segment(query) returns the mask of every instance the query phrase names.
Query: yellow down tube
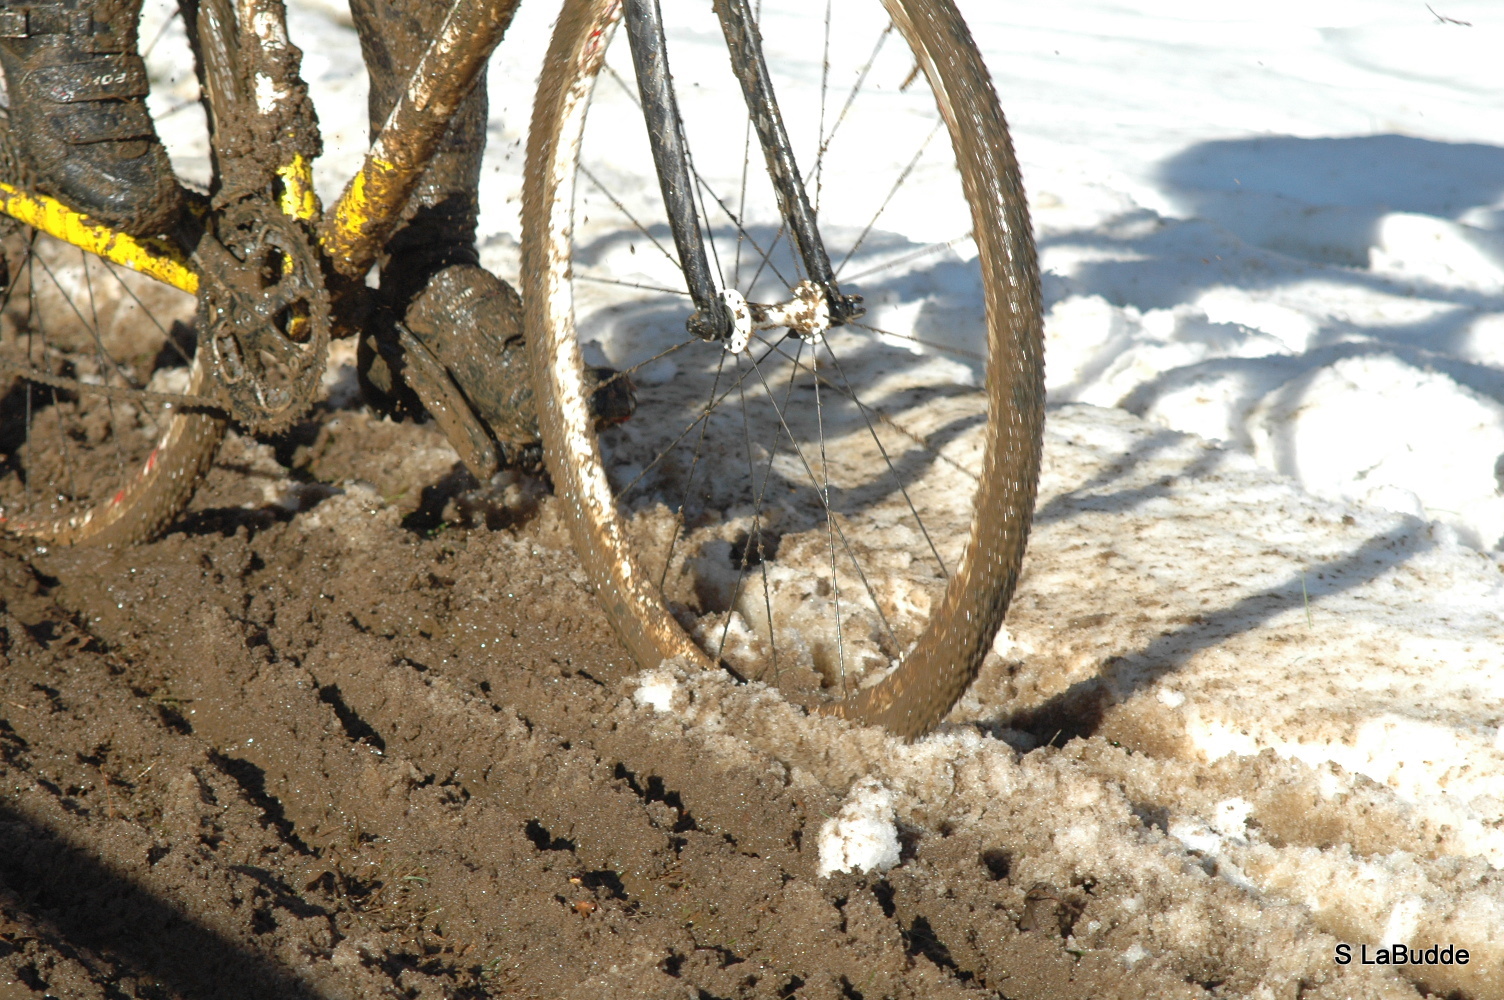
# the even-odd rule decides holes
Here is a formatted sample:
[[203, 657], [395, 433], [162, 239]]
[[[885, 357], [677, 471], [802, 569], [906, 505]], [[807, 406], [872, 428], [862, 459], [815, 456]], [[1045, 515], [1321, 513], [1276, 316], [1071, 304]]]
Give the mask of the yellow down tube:
[[154, 278], [190, 294], [197, 294], [198, 277], [184, 255], [167, 241], [158, 239], [138, 239], [101, 224], [49, 197], [24, 191], [0, 181], [0, 211], [26, 224], [105, 259]]
[[[50, 197], [25, 191], [0, 180], [0, 212], [74, 246], [163, 282], [190, 294], [197, 294], [199, 279], [187, 257], [171, 242], [157, 238], [136, 238], [102, 224]], [[298, 155], [276, 170], [283, 185], [278, 205], [284, 213], [302, 222], [319, 218], [320, 207], [313, 189], [311, 166], [305, 157]]]

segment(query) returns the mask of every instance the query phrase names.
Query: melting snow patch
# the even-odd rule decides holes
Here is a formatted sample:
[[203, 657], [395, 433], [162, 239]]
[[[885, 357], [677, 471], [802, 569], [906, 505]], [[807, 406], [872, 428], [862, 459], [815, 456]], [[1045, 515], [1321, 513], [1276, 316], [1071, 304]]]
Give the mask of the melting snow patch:
[[854, 786], [838, 813], [822, 825], [818, 842], [820, 876], [826, 876], [841, 871], [885, 871], [897, 865], [900, 858], [900, 847], [895, 823], [894, 796], [890, 790], [873, 779], [865, 779]]
[[1211, 823], [1212, 827], [1224, 837], [1243, 838], [1246, 833], [1246, 825], [1253, 808], [1251, 803], [1240, 797], [1232, 797], [1217, 803]]
[[1019, 660], [1025, 658], [1034, 652], [1034, 648], [1027, 643], [1020, 641], [1004, 626], [1000, 627], [992, 645], [992, 651], [999, 657], [1006, 661]]
[[1217, 854], [1222, 844], [1222, 837], [1198, 819], [1174, 820], [1169, 824], [1167, 833], [1191, 850], [1210, 855]]
[[675, 697], [680, 693], [679, 681], [670, 672], [660, 669], [645, 672], [639, 676], [639, 684], [633, 695], [634, 702], [641, 707], [651, 707], [655, 712], [666, 713], [673, 709]]
[[1166, 687], [1161, 687], [1156, 695], [1160, 703], [1170, 708], [1177, 708], [1184, 704], [1186, 699], [1184, 694]]
[[1424, 905], [1423, 900], [1415, 896], [1405, 896], [1395, 904], [1386, 923], [1382, 941], [1392, 943], [1409, 943], [1414, 940]]

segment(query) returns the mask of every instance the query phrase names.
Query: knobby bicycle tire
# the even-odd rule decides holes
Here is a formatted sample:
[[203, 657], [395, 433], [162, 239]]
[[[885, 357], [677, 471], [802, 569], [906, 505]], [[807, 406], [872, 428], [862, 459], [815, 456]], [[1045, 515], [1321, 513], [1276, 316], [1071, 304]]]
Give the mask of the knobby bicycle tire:
[[[0, 529], [48, 544], [126, 545], [157, 535], [187, 505], [223, 438], [226, 420], [213, 412], [173, 403], [204, 398], [213, 383], [190, 338], [196, 300], [192, 295], [6, 216], [0, 216], [4, 279], [0, 284], [0, 455]], [[35, 193], [0, 118], [0, 180], [20, 190]]]
[[[640, 115], [633, 131], [631, 71], [616, 0], [566, 0], [545, 63], [530, 130], [523, 207], [523, 296], [545, 453], [576, 547], [611, 623], [631, 655], [646, 669], [672, 657], [774, 684], [811, 708], [917, 736], [942, 719], [976, 675], [1003, 618], [1020, 572], [1035, 496], [1043, 425], [1042, 326], [1035, 251], [1015, 157], [989, 76], [951, 0], [827, 1], [825, 15], [758, 4], [768, 62], [789, 61], [773, 81], [833, 260], [866, 266], [868, 280], [844, 279], [842, 289], [868, 295], [868, 318], [809, 338], [760, 334], [741, 356], [684, 333], [687, 298], [677, 277], [651, 166], [629, 177], [645, 146]], [[759, 149], [715, 117], [743, 112], [736, 83], [705, 54], [703, 39], [719, 38], [708, 0], [664, 9], [671, 37], [667, 53], [690, 143], [697, 202], [721, 280], [758, 302], [782, 301], [799, 275], [777, 216], [758, 208]], [[638, 382], [638, 413], [622, 427], [596, 433], [588, 412], [587, 349]], [[918, 170], [960, 191], [958, 207], [928, 206], [929, 190], [892, 208], [905, 179]], [[965, 236], [911, 240], [891, 221], [900, 213], [912, 231], [954, 216]], [[934, 166], [925, 158], [932, 138], [948, 138], [954, 163]], [[842, 205], [865, 190], [883, 199], [875, 214]], [[818, 111], [790, 95], [801, 81], [819, 94]], [[831, 180], [838, 163], [857, 175], [849, 184]], [[695, 145], [696, 118], [715, 140]], [[855, 27], [832, 30], [833, 7]], [[931, 91], [927, 121], [915, 80]], [[834, 151], [841, 131], [856, 151]]]

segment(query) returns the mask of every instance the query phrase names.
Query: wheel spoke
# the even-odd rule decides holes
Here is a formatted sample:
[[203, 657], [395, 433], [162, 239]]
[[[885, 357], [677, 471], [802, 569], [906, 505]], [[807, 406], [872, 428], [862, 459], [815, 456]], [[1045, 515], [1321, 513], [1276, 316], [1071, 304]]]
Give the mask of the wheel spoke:
[[[685, 515], [702, 452], [708, 421], [702, 421], [689, 474], [686, 479], [673, 534], [664, 561], [658, 584], [660, 594], [664, 589], [667, 576], [678, 540], [682, 532]], [[710, 393], [710, 400], [714, 399], [724, 367], [725, 352], [722, 352], [717, 365], [716, 375]]]
[[[841, 615], [841, 597], [834, 532], [834, 518], [830, 503], [829, 459], [827, 455], [824, 428], [824, 416], [820, 398], [820, 382], [817, 378], [813, 380], [822, 478], [820, 490], [826, 517], [826, 530], [836, 630], [838, 658], [838, 672], [842, 697], [846, 695], [846, 665], [844, 628]], [[811, 364], [812, 373], [818, 370], [818, 354], [812, 351]]]
[[[706, 227], [710, 228], [709, 216], [704, 206], [703, 192], [708, 189], [714, 201], [732, 223], [737, 232], [738, 241], [744, 240], [752, 244], [754, 251], [763, 259], [757, 274], [762, 274], [763, 268], [771, 268], [776, 276], [790, 288], [798, 281], [791, 282], [784, 278], [770, 259], [771, 250], [777, 245], [777, 239], [767, 252], [762, 251], [755, 237], [744, 227], [738, 214], [732, 212], [723, 200], [709, 186], [695, 169], [692, 160], [689, 164], [691, 173], [701, 193], [701, 211]], [[607, 65], [606, 70], [633, 102], [635, 107], [641, 110], [640, 99], [633, 89], [628, 86], [615, 69]], [[600, 182], [581, 164], [579, 168], [597, 187], [601, 187]], [[618, 208], [631, 219], [631, 214], [608, 191], [607, 196], [611, 198]], [[739, 252], [736, 261], [735, 273], [739, 275], [740, 267]], [[748, 158], [748, 151], [744, 150], [743, 164], [745, 169]], [[710, 243], [713, 254], [715, 250], [713, 236]], [[678, 267], [677, 258], [671, 258]], [[751, 126], [749, 118], [748, 126], [749, 134]], [[744, 205], [745, 187], [742, 193]], [[634, 225], [641, 227], [633, 218]], [[751, 283], [755, 284], [756, 276]], [[737, 284], [732, 287], [741, 287]]]
[[[823, 147], [829, 86], [832, 7], [831, 0], [826, 1], [823, 27], [819, 115], [817, 127], [817, 136], [821, 137]], [[823, 188], [823, 156], [817, 158], [815, 168], [813, 172], [816, 190], [813, 208], [815, 216], [818, 220]]]
[[937, 122], [902, 171], [888, 192], [880, 206], [867, 223], [853, 245], [835, 268], [834, 273], [838, 277], [847, 263], [862, 246], [875, 225], [922, 157], [934, 137], [940, 130], [942, 123]]
[[191, 365], [194, 359], [186, 352], [172, 335], [169, 329], [163, 326], [143, 302], [127, 281], [122, 278], [113, 262], [100, 258], [102, 262], [120, 287], [136, 304], [141, 312], [163, 337], [165, 342], [185, 365]]
[[847, 281], [855, 282], [950, 248], [961, 242], [972, 238], [972, 231], [947, 241], [933, 243], [848, 277]]
[[[31, 298], [28, 331], [29, 338], [34, 326], [41, 339], [45, 357], [48, 340], [48, 335], [40, 310], [36, 309], [37, 291], [34, 265], [39, 262], [46, 271], [46, 263], [33, 253], [28, 260], [28, 287]], [[62, 458], [65, 478], [67, 484], [66, 497], [70, 501], [77, 498], [78, 492], [73, 470], [74, 464], [69, 433], [63, 432], [58, 435], [58, 451]], [[48, 386], [52, 402], [52, 415], [61, 426], [63, 411], [56, 386]]]
[[630, 288], [689, 298], [689, 293], [685, 290], [658, 286], [589, 274], [578, 273], [574, 275], [574, 280], [579, 280]]
[[[751, 373], [739, 375], [735, 383], [717, 398], [713, 398], [697, 416], [665, 447], [641, 471], [631, 482], [617, 491], [618, 495], [624, 497], [638, 484], [642, 481], [649, 472], [665, 459], [670, 452], [703, 421], [707, 420], [711, 414]], [[773, 352], [771, 348], [764, 355], [764, 359]]]
[[[847, 388], [831, 382], [812, 372], [815, 378], [819, 379], [822, 385], [844, 395], [864, 412], [908, 438], [915, 444], [942, 462], [976, 482], [980, 480], [980, 473], [966, 468], [935, 449], [929, 444], [924, 435], [905, 427], [889, 414], [880, 408], [864, 402], [851, 393]], [[779, 354], [787, 360], [792, 360], [784, 350], [775, 347]], [[758, 337], [761, 342], [764, 338]]]
[[[89, 330], [100, 356], [108, 356], [96, 324], [92, 326], [44, 259], [35, 258], [57, 290], [60, 296], [68, 305], [73, 314], [84, 327]], [[117, 361], [110, 357], [110, 366], [127, 386], [135, 390], [143, 387], [127, 374]], [[105, 377], [101, 372], [101, 378]]]
[[[762, 516], [764, 496], [772, 474], [772, 467], [780, 448], [781, 441], [775, 440], [767, 459], [760, 483], [754, 467], [750, 422], [747, 416], [748, 409], [744, 390], [739, 388], [742, 404], [744, 447], [749, 475], [756, 490], [753, 505], [753, 528], [742, 548], [738, 578], [729, 607], [734, 610], [739, 600], [748, 563], [748, 554], [754, 538], [758, 546], [760, 571], [768, 626], [768, 640], [775, 685], [779, 676], [776, 636], [777, 629], [773, 613], [770, 582], [768, 578], [766, 552], [762, 542]], [[785, 408], [791, 395], [798, 368], [791, 366], [789, 383], [785, 390]], [[717, 656], [724, 650], [730, 623], [729, 609]]]
[[981, 354], [916, 336], [878, 327], [858, 321], [849, 322], [849, 326], [860, 329], [885, 337], [907, 341], [935, 350], [950, 354], [980, 363], [986, 363], [986, 358]]
[[181, 8], [175, 8], [160, 27], [150, 42], [140, 53], [143, 59], [149, 58], [156, 47], [161, 41], [175, 22], [181, 17]]
[[891, 20], [885, 29], [881, 32], [867, 60], [859, 70], [855, 81], [829, 134], [821, 134], [820, 143], [816, 157], [816, 174], [822, 171], [824, 158], [836, 135], [845, 121], [852, 106], [863, 89], [871, 69], [894, 28]]
[[621, 213], [631, 222], [632, 226], [653, 244], [674, 267], [682, 273], [682, 265], [676, 256], [669, 251], [625, 206], [588, 168], [581, 163], [578, 168], [594, 186], [604, 194]]
[[627, 368], [619, 370], [595, 387], [597, 392], [625, 378], [630, 378], [631, 374], [642, 369], [656, 361], [663, 359], [692, 344], [703, 343], [699, 338], [695, 337], [680, 342], [654, 355]]
[[[89, 325], [96, 348], [96, 360], [103, 374], [106, 368], [105, 350], [99, 330], [98, 311], [87, 254], [79, 247], [77, 251], [89, 299], [90, 321]], [[126, 462], [119, 432], [120, 425], [113, 398], [105, 398], [104, 404], [108, 413], [117, 474], [123, 482], [126, 474]], [[142, 412], [155, 431], [155, 423], [148, 408]], [[108, 384], [106, 377], [101, 373], [101, 384]]]
[[[895, 650], [902, 651], [896, 639], [867, 576], [855, 554], [830, 504], [827, 491], [820, 494], [821, 504], [827, 519], [827, 524], [833, 527], [840, 539], [843, 550], [852, 563]], [[787, 422], [783, 411], [772, 398], [772, 394], [758, 361], [754, 359], [752, 365], [762, 383], [781, 426], [812, 483], [819, 483], [803, 451]]]
[[839, 360], [830, 345], [828, 338], [822, 334], [821, 341], [845, 388], [845, 395], [857, 405], [858, 410], [862, 415], [869, 435], [878, 447], [891, 478], [904, 497], [905, 502], [939, 567], [943, 577], [948, 578], [949, 574], [937, 548], [887, 450], [871, 421], [870, 408], [864, 404], [842, 369]]

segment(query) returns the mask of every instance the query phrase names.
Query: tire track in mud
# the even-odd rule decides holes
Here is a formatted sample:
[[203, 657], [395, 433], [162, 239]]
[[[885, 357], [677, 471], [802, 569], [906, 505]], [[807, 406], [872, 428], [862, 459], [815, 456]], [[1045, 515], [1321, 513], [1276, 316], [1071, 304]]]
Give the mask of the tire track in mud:
[[[14, 793], [31, 838], [51, 836], [99, 853], [116, 880], [220, 939], [267, 976], [285, 976], [274, 995], [374, 996], [391, 987], [403, 995], [692, 995], [717, 997], [1068, 996], [1072, 964], [1056, 935], [1004, 952], [1036, 968], [1000, 994], [974, 946], [944, 943], [977, 938], [1022, 941], [1007, 879], [995, 880], [970, 843], [953, 860], [991, 903], [961, 923], [931, 910], [910, 884], [923, 875], [816, 877], [815, 829], [838, 805], [838, 793], [754, 747], [734, 761], [696, 741], [633, 722], [628, 665], [582, 587], [571, 556], [539, 543], [557, 540], [545, 515], [528, 536], [480, 532], [446, 541], [418, 541], [380, 510], [340, 496], [311, 517], [232, 537], [181, 535], [128, 552], [52, 554], [35, 605], [89, 626], [55, 669], [62, 713], [82, 730], [108, 732], [116, 767], [148, 772], [127, 789], [101, 782], [76, 795], [84, 822], [40, 785]], [[102, 939], [77, 976], [117, 984], [153, 977], [180, 996], [268, 995], [245, 975], [207, 984], [144, 951], [125, 932]], [[23, 737], [61, 761], [83, 736], [52, 725]], [[75, 947], [65, 923], [36, 947], [58, 952]], [[6, 766], [16, 776], [36, 769], [19, 758]], [[8, 681], [43, 668], [9, 669]]]
[[[374, 492], [354, 487], [300, 515], [233, 534], [178, 535], [125, 553], [19, 553], [0, 562], [7, 612], [23, 623], [6, 650], [5, 701], [46, 710], [4, 708], [5, 781], [0, 786], [31, 868], [4, 862], [0, 969], [21, 983], [82, 983], [66, 996], [573, 997], [1197, 997], [1283, 982], [1275, 996], [1414, 996], [1394, 983], [1335, 973], [1323, 982], [1265, 976], [1291, 966], [1245, 935], [1261, 916], [1148, 831], [1136, 850], [1160, 866], [1145, 876], [1083, 866], [1056, 836], [1086, 792], [1069, 754], [1045, 749], [1018, 760], [1004, 744], [970, 737], [906, 748], [880, 733], [804, 717], [777, 698], [715, 677], [675, 674], [674, 706], [662, 714], [635, 704], [638, 676], [608, 632], [548, 506], [520, 531], [413, 534]], [[817, 833], [855, 780], [875, 774], [905, 793], [902, 864], [885, 874], [817, 876]], [[1132, 968], [1111, 928], [1144, 918], [1128, 901], [1156, 920], [1234, 918], [1233, 933]], [[37, 844], [96, 858], [106, 888], [48, 897], [66, 865]], [[115, 930], [87, 939], [76, 928], [101, 906], [124, 913]], [[1286, 912], [1281, 933], [1309, 932]], [[189, 523], [234, 525], [233, 513]], [[159, 927], [155, 948], [137, 929]]]

